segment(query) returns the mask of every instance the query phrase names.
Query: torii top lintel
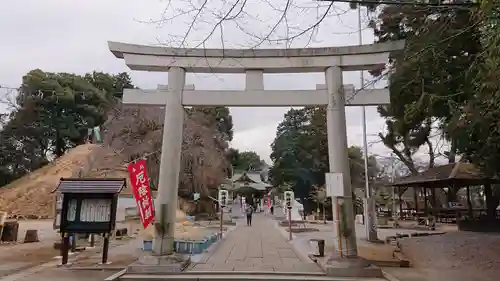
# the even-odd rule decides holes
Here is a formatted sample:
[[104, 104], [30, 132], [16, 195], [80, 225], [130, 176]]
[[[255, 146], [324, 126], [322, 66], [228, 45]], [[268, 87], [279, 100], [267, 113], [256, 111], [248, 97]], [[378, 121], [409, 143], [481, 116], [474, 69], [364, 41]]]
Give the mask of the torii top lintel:
[[287, 73], [320, 72], [331, 66], [340, 66], [345, 71], [368, 70], [379, 68], [387, 63], [391, 52], [403, 49], [405, 41], [398, 41], [352, 46], [317, 48], [287, 49], [205, 49], [171, 48], [156, 46], [139, 45], [116, 42], [108, 42], [109, 50], [118, 58], [122, 58], [131, 70], [156, 71], [167, 71], [171, 67], [180, 67], [189, 72], [202, 73], [244, 73], [248, 70], [260, 70], [266, 73]]

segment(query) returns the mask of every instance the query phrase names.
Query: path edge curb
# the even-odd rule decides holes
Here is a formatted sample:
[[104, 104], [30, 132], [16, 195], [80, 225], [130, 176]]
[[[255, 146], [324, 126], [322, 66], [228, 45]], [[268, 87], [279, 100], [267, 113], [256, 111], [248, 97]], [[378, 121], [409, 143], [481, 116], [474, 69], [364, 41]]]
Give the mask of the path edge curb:
[[397, 278], [383, 269], [382, 267], [381, 269], [382, 273], [384, 278], [388, 280], [389, 281], [401, 281], [401, 280]]
[[[297, 239], [296, 235], [292, 233], [292, 240], [289, 240], [289, 234], [290, 233], [285, 230], [279, 225], [279, 221], [274, 222], [274, 226], [280, 233], [287, 243], [292, 246], [292, 248], [302, 262], [304, 262], [308, 264], [317, 264], [317, 263], [310, 259], [309, 254], [298, 250], [296, 245], [292, 242]], [[322, 270], [324, 269], [320, 267]]]

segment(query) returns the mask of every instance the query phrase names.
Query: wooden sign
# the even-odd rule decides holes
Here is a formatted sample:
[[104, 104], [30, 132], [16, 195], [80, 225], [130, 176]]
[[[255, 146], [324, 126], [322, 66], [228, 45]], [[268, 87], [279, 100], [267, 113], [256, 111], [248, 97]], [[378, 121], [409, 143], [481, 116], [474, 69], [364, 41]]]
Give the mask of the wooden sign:
[[[70, 234], [75, 240], [76, 234], [80, 233], [89, 234], [102, 234], [104, 238], [102, 254], [102, 263], [107, 264], [109, 244], [109, 239], [115, 228], [118, 195], [126, 185], [126, 179], [84, 179], [80, 178], [70, 179], [61, 178], [59, 185], [54, 191], [62, 200], [62, 204], [60, 214], [60, 232], [62, 237], [61, 256], [61, 263], [64, 265], [68, 263], [69, 247], [69, 240]], [[55, 209], [58, 210], [58, 203], [56, 199]], [[59, 223], [55, 220], [55, 224]]]
[[125, 179], [62, 179], [57, 191], [58, 197], [62, 199], [62, 204], [59, 219], [54, 224], [60, 223], [60, 233], [97, 233], [95, 234], [110, 233], [115, 227], [116, 214], [118, 194], [125, 185]]

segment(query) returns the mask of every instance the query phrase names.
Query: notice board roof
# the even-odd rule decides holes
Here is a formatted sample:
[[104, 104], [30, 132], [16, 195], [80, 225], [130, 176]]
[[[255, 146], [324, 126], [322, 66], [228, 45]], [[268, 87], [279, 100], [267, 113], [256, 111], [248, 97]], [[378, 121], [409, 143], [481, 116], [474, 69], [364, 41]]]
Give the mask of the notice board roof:
[[102, 179], [90, 178], [61, 178], [58, 186], [53, 192], [57, 191], [63, 193], [114, 193], [119, 194], [126, 185], [126, 178], [106, 178]]

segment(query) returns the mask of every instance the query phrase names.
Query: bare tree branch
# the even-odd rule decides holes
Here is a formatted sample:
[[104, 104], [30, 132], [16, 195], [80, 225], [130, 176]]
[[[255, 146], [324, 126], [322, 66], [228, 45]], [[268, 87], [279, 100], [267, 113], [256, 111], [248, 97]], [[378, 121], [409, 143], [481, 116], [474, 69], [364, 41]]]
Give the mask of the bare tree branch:
[[[272, 1], [268, 0], [253, 1], [243, 0], [179, 0], [173, 1], [169, 0], [158, 19], [152, 19], [140, 22], [157, 25], [157, 27], [184, 26], [184, 29], [174, 30], [169, 29], [165, 39], [157, 39], [160, 44], [170, 47], [200, 47], [211, 46], [224, 47], [227, 42], [223, 33], [230, 37], [232, 45], [247, 48], [257, 48], [264, 45], [268, 46], [274, 44], [290, 47], [296, 40], [301, 39], [306, 46], [313, 42], [321, 25], [331, 18], [337, 19], [350, 10], [348, 5], [305, 0]], [[331, 34], [346, 34], [358, 32], [356, 27], [347, 27], [353, 31]], [[218, 37], [220, 42], [213, 41]]]

